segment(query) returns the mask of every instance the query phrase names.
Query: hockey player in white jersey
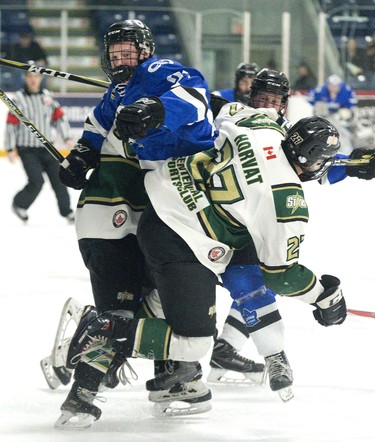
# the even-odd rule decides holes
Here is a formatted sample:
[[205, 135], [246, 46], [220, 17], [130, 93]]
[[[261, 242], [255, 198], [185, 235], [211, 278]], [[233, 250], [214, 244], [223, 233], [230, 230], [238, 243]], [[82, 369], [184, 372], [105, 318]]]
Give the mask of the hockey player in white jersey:
[[[146, 356], [155, 358], [191, 361], [208, 351], [209, 346], [204, 334], [194, 338], [187, 336], [184, 342], [175, 338], [174, 327], [183, 336], [194, 326], [211, 334], [215, 315], [214, 305], [210, 305], [216, 289], [216, 279], [212, 276], [226, 273], [228, 278], [246, 274], [246, 263], [229, 265], [235, 249], [241, 249], [253, 241], [266, 286], [281, 295], [293, 297], [314, 306], [314, 317], [323, 326], [339, 325], [346, 319], [346, 307], [338, 278], [328, 275], [317, 276], [298, 261], [301, 244], [304, 238], [309, 213], [300, 181], [318, 179], [327, 172], [340, 145], [337, 130], [326, 120], [319, 117], [306, 118], [294, 125], [285, 139], [280, 127], [266, 115], [250, 108], [235, 103], [224, 106], [218, 118], [220, 132], [213, 149], [187, 157], [169, 159], [159, 168], [146, 174], [145, 183], [152, 203], [142, 215], [137, 233], [141, 248], [150, 267], [165, 310], [167, 321], [171, 318], [171, 324], [155, 318], [141, 320], [125, 318], [109, 312], [98, 315], [89, 311], [73, 336], [67, 359], [71, 362], [97, 352], [97, 356], [119, 352], [127, 357]], [[236, 292], [231, 293], [246, 321], [251, 313], [247, 308], [254, 294], [268, 296], [263, 279], [259, 278], [257, 288], [251, 271], [252, 293], [243, 276]], [[196, 292], [198, 286], [205, 297], [197, 297]], [[187, 309], [194, 304], [194, 315]]]
[[[223, 331], [216, 340], [210, 362], [211, 368], [208, 378], [210, 382], [241, 382], [250, 383], [257, 380], [253, 361], [243, 357], [239, 353], [250, 335], [254, 342], [259, 354], [265, 357], [267, 368], [265, 375], [269, 371], [270, 385], [273, 390], [292, 385], [293, 375], [284, 351], [284, 329], [281, 316], [278, 310], [276, 301], [270, 292], [268, 299], [264, 296], [258, 298], [253, 296], [252, 316], [251, 320], [246, 324], [239, 313], [237, 304], [234, 302], [224, 325]], [[253, 82], [249, 98], [249, 105], [254, 108], [274, 108], [278, 113], [277, 122], [286, 130], [290, 129], [291, 124], [285, 117], [290, 90], [288, 78], [281, 72], [263, 68], [256, 76]], [[366, 149], [356, 149], [350, 157], [354, 159], [368, 155], [370, 162], [362, 171], [360, 167], [331, 167], [324, 178], [325, 182], [335, 183], [343, 179], [347, 176], [353, 176], [365, 179], [374, 178], [375, 158], [374, 152]], [[234, 279], [222, 277], [227, 289], [231, 291], [238, 283], [239, 275]], [[291, 388], [277, 391], [283, 399], [293, 397]], [[256, 265], [253, 266], [254, 277], [256, 280], [258, 270]], [[233, 376], [232, 372], [242, 373], [243, 377]], [[335, 158], [348, 158], [348, 156], [336, 154]], [[235, 256], [242, 253], [236, 251]], [[250, 260], [248, 264], [255, 261]]]
[[[221, 333], [215, 341], [212, 356], [210, 362], [211, 370], [208, 376], [208, 381], [226, 383], [258, 383], [265, 380], [268, 369], [276, 375], [270, 377], [270, 385], [272, 389], [277, 390], [283, 399], [292, 397], [292, 391], [290, 387], [293, 381], [292, 371], [284, 351], [284, 329], [281, 316], [276, 303], [275, 295], [270, 290], [266, 296], [252, 298], [253, 305], [251, 310], [253, 314], [252, 319], [245, 323], [234, 301]], [[274, 117], [278, 124], [285, 129], [291, 126], [290, 122], [284, 118], [287, 107], [290, 90], [289, 82], [284, 73], [265, 68], [260, 71], [253, 80], [248, 100], [251, 107], [256, 108], [274, 108], [278, 114]], [[232, 264], [239, 260], [248, 264], [248, 272], [252, 263], [255, 282], [259, 277], [258, 261], [252, 250], [252, 246], [236, 252], [232, 260]], [[259, 354], [265, 358], [267, 363], [267, 370], [263, 373], [263, 364], [256, 363], [252, 360], [244, 357], [240, 353], [247, 340], [251, 336]], [[225, 288], [230, 291], [236, 287], [239, 274], [234, 282], [231, 278], [223, 278]], [[282, 361], [284, 369], [279, 368]], [[282, 390], [287, 387], [287, 394]], [[249, 284], [248, 274], [246, 280]], [[233, 372], [240, 374], [235, 376]]]
[[[139, 20], [127, 20], [111, 25], [105, 35], [101, 66], [111, 81], [107, 91], [98, 104], [89, 114], [80, 140], [60, 166], [60, 180], [69, 187], [82, 190], [77, 208], [76, 227], [80, 250], [85, 264], [89, 271], [97, 311], [123, 310], [130, 316], [138, 309], [146, 282], [143, 259], [135, 236], [138, 220], [148, 201], [143, 182], [143, 173], [141, 168], [150, 169], [171, 156], [188, 155], [212, 147], [216, 133], [209, 101], [209, 90], [206, 80], [198, 70], [167, 59], [159, 59], [154, 55], [155, 45], [150, 29]], [[57, 421], [57, 426], [67, 427], [80, 413], [90, 415], [84, 424], [90, 425], [91, 420], [100, 418], [100, 410], [92, 405], [93, 399], [99, 387], [105, 379], [97, 368], [84, 363], [75, 365], [75, 381], [67, 398], [61, 407], [63, 417]], [[200, 394], [202, 401], [210, 402], [211, 393], [201, 380], [201, 367], [197, 362], [194, 366], [194, 386], [201, 385]], [[49, 385], [56, 386], [62, 373], [56, 372], [48, 359], [41, 362]], [[110, 360], [116, 384], [116, 371], [124, 360]], [[66, 341], [59, 332], [54, 349]], [[70, 377], [65, 367], [59, 368], [65, 369], [62, 381]], [[66, 313], [76, 308], [66, 304]], [[95, 169], [87, 180], [86, 174], [89, 169]]]

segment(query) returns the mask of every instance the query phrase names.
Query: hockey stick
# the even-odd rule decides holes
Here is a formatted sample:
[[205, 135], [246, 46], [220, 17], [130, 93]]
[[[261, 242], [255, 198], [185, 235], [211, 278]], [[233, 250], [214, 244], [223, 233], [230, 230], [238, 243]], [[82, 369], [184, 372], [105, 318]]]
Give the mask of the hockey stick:
[[344, 159], [338, 158], [334, 160], [333, 166], [357, 166], [369, 164], [371, 156], [369, 155], [365, 155], [364, 157], [357, 159], [353, 159], [347, 158], [349, 159]]
[[110, 83], [106, 81], [102, 80], [98, 80], [91, 78], [55, 70], [35, 65], [31, 65], [15, 61], [0, 58], [0, 65], [11, 67], [18, 69], [24, 70], [30, 72], [37, 73], [53, 77], [60, 78], [98, 87], [107, 88]]
[[63, 155], [53, 146], [35, 126], [21, 111], [11, 99], [0, 89], [0, 99], [16, 117], [19, 121], [23, 123], [30, 131], [42, 144], [51, 155], [61, 164], [65, 159]]
[[347, 309], [348, 313], [353, 314], [351, 315], [356, 315], [360, 316], [365, 317], [375, 318], [375, 312], [365, 311], [349, 309]]

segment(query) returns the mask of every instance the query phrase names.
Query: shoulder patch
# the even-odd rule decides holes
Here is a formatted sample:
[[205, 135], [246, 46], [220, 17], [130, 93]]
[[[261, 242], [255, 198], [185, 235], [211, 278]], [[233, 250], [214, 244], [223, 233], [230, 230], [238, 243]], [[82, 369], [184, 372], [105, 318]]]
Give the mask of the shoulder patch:
[[307, 204], [306, 204], [302, 187], [294, 182], [290, 184], [286, 183], [281, 185], [273, 186], [272, 187], [274, 203], [276, 213], [277, 221], [282, 223], [299, 221], [308, 222], [309, 217]]

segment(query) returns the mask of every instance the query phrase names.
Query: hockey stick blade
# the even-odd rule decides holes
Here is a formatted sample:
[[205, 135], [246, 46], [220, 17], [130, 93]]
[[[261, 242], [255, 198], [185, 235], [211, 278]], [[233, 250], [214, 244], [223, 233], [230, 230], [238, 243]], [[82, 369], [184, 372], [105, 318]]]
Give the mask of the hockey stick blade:
[[27, 64], [16, 61], [0, 58], [0, 65], [2, 65], [31, 72], [62, 79], [69, 80], [85, 84], [104, 88], [108, 88], [110, 83], [106, 81], [102, 80], [85, 77], [78, 75], [55, 70], [41, 66]]
[[17, 106], [7, 95], [4, 91], [0, 89], [0, 99], [16, 117], [19, 121], [25, 125], [28, 129], [40, 142], [51, 155], [61, 164], [65, 159], [63, 155], [54, 147], [52, 143], [45, 138], [45, 137], [35, 126], [21, 111]]
[[375, 318], [375, 312], [365, 311], [351, 309], [347, 309], [348, 313], [350, 313], [350, 314], [364, 317]]

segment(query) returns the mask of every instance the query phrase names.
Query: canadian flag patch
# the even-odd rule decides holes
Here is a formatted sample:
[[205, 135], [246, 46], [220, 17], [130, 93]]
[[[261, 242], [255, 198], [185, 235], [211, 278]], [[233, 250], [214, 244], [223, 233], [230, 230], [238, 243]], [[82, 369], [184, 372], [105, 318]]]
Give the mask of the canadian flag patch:
[[265, 153], [267, 161], [268, 160], [269, 160], [277, 158], [276, 153], [275, 155], [274, 149], [271, 145], [270, 147], [264, 147], [263, 149]]

